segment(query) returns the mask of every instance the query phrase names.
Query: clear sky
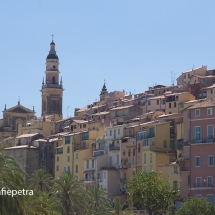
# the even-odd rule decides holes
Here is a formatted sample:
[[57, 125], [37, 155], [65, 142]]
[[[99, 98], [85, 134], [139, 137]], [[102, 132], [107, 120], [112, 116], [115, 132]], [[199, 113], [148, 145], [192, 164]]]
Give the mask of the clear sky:
[[21, 104], [29, 108], [35, 107], [36, 115], [41, 116], [41, 89], [45, 68], [45, 60], [48, 53], [51, 36], [53, 32], [57, 54], [60, 60], [60, 71], [63, 78], [64, 93], [63, 100], [63, 116], [67, 118], [67, 106], [69, 116], [74, 116], [74, 107], [82, 107], [99, 99], [99, 95], [105, 78], [108, 91], [121, 90], [125, 89], [126, 92], [139, 93], [144, 91], [154, 84], [171, 85], [171, 71], [175, 72], [175, 79], [183, 72], [206, 64], [210, 70], [215, 68], [215, 1], [211, 0], [206, 1], [194, 0], [161, 0], [69, 0], [1, 0], [0, 5], [0, 59], [1, 65], [0, 70], [1, 74], [0, 91], [0, 110], [4, 110], [4, 103], [8, 108], [16, 105], [20, 95]]

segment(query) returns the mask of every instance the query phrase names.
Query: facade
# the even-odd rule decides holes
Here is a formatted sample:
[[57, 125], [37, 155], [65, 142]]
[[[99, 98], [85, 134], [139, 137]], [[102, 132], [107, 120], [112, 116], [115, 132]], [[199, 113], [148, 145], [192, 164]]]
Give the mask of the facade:
[[34, 118], [35, 113], [34, 110], [31, 110], [21, 105], [19, 101], [18, 103], [19, 104], [11, 108], [7, 109], [5, 104], [5, 108], [3, 112], [3, 119], [0, 120], [0, 137], [5, 137], [14, 136], [17, 134], [18, 130], [18, 126], [24, 124], [29, 120], [33, 118]]
[[181, 92], [183, 93], [179, 93], [169, 94], [165, 96], [166, 98], [166, 104], [165, 108], [166, 114], [179, 113], [179, 106], [185, 102], [187, 101], [194, 100], [195, 100], [195, 96], [194, 96], [191, 94], [187, 92]]
[[190, 136], [190, 196], [201, 196], [209, 198], [215, 205], [215, 194], [214, 183], [215, 173], [214, 169], [215, 163], [214, 164], [215, 152], [214, 154], [215, 148], [214, 140], [215, 112], [215, 102], [211, 100], [208, 101], [200, 102], [196, 104], [189, 108], [190, 112], [191, 138]]
[[43, 78], [41, 93], [42, 93], [42, 116], [54, 114], [57, 114], [62, 117], [62, 102], [63, 92], [62, 77], [60, 81], [59, 78], [59, 73], [60, 75], [59, 68], [59, 60], [55, 50], [55, 43], [52, 41], [50, 45], [50, 50], [48, 55], [46, 59], [46, 67], [45, 76], [46, 74], [45, 81], [45, 83]]

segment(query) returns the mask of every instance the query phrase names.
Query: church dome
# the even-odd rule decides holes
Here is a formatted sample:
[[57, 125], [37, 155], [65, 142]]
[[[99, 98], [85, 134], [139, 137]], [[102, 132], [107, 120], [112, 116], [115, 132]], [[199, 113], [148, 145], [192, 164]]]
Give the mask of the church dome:
[[49, 54], [46, 59], [57, 59], [58, 61], [58, 56], [55, 54]]

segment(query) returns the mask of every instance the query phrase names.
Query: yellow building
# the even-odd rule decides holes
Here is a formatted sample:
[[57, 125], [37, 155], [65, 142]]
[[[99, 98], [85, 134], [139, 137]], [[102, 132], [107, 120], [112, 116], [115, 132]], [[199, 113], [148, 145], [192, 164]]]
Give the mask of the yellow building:
[[180, 104], [191, 100], [195, 100], [195, 96], [194, 96], [188, 92], [183, 92], [179, 93], [167, 94], [166, 96], [165, 113], [168, 114], [176, 113], [180, 113]]
[[58, 115], [54, 114], [55, 115], [52, 115], [36, 118], [33, 119], [28, 121], [24, 124], [19, 124], [18, 127], [18, 135], [35, 133], [39, 133], [46, 137], [54, 134], [55, 132], [55, 120], [59, 120]]
[[157, 172], [158, 170], [158, 166], [164, 163], [170, 162], [174, 162], [176, 160], [175, 147], [175, 135], [170, 126], [170, 122], [156, 122], [152, 123], [144, 123], [140, 125], [144, 127], [145, 127], [145, 132], [143, 140], [142, 153], [143, 172], [145, 172], [153, 170]]
[[33, 118], [35, 113], [34, 110], [31, 110], [21, 105], [19, 101], [17, 105], [8, 109], [7, 109], [5, 104], [5, 108], [3, 112], [3, 119], [0, 119], [0, 138], [5, 137], [15, 136], [17, 134], [18, 130], [18, 125], [21, 125], [29, 120]]
[[166, 163], [158, 166], [159, 173], [160, 171], [161, 173], [161, 177], [166, 180], [167, 180], [171, 183], [174, 188], [179, 188], [180, 186], [180, 176], [179, 165], [175, 162], [171, 162], [173, 163]]

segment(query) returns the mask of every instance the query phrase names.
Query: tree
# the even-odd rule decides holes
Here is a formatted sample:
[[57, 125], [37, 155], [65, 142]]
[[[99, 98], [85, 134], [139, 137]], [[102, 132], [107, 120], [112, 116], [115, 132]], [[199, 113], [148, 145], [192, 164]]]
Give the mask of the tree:
[[[3, 188], [6, 190], [15, 190], [19, 189], [22, 190], [25, 186], [23, 177], [24, 173], [22, 169], [17, 163], [14, 158], [8, 156], [4, 156], [1, 151], [3, 150], [1, 148], [0, 153], [0, 192]], [[0, 195], [0, 214], [2, 215], [9, 214], [14, 215], [12, 214], [17, 214], [16, 211], [20, 197], [20, 196], [17, 195], [13, 197], [10, 195], [2, 195], [4, 194]]]
[[214, 215], [215, 213], [215, 209], [213, 203], [206, 198], [202, 197], [191, 197], [187, 199], [186, 199], [183, 204], [181, 208], [178, 210], [176, 214], [178, 215], [182, 215], [186, 214], [191, 215]]
[[62, 204], [65, 211], [66, 215], [68, 215], [71, 213], [73, 215], [75, 211], [77, 211], [81, 214], [83, 214], [83, 210], [84, 212], [86, 208], [86, 203], [85, 198], [84, 191], [80, 184], [80, 181], [79, 181], [71, 174], [67, 172], [64, 172], [59, 178], [54, 181], [54, 191], [58, 198], [60, 198]]
[[37, 171], [36, 169], [32, 175], [29, 180], [30, 186], [33, 189], [37, 191], [49, 191], [51, 187], [52, 179], [52, 178], [51, 174], [47, 172], [43, 169], [38, 169]]
[[127, 183], [127, 187], [126, 192], [128, 194], [128, 198], [135, 204], [139, 205], [143, 205], [149, 213], [149, 215], [152, 215], [153, 211], [165, 210], [170, 203], [171, 205], [171, 200], [172, 200], [177, 196], [178, 192], [178, 190], [174, 189], [173, 188], [169, 182], [161, 178], [161, 174], [151, 171], [152, 172], [143, 173], [139, 171], [138, 173], [134, 173], [133, 177], [130, 179], [132, 180]]
[[90, 186], [86, 187], [86, 193], [88, 206], [86, 215], [99, 215], [101, 214], [106, 215], [111, 214], [111, 212], [113, 209], [110, 201], [108, 198], [108, 194], [106, 190], [106, 189], [99, 188], [98, 184], [93, 186]]
[[114, 208], [113, 213], [115, 215], [127, 215], [134, 214], [131, 212], [135, 209], [133, 208], [128, 208], [124, 209], [126, 205], [126, 201], [125, 200], [122, 204], [121, 202], [121, 198], [119, 197], [115, 197], [113, 200], [113, 210]]

